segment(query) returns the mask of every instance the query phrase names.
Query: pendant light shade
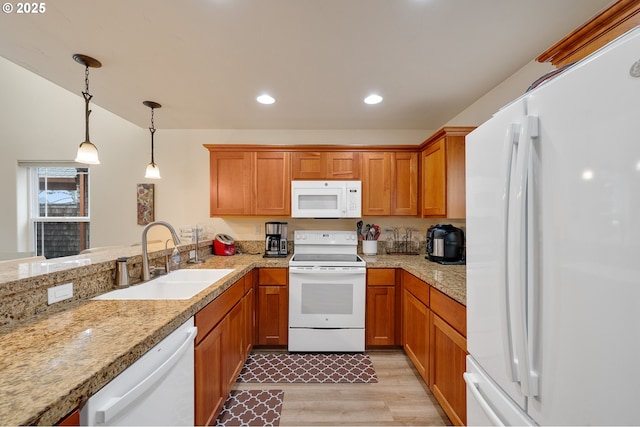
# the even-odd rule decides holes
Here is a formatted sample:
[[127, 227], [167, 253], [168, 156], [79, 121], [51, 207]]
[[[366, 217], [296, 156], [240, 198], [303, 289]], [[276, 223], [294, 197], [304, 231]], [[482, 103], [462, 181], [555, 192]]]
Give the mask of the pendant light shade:
[[159, 168], [155, 163], [152, 162], [147, 165], [146, 169], [145, 178], [154, 179], [159, 179], [161, 178]]
[[161, 108], [161, 104], [151, 101], [144, 101], [143, 104], [151, 109], [151, 127], [149, 128], [151, 135], [151, 162], [147, 166], [145, 176], [145, 178], [152, 179], [161, 179], [159, 168], [156, 164], [154, 160], [154, 134], [156, 130], [154, 126], [154, 109]]
[[89, 68], [100, 68], [101, 64], [98, 60], [82, 54], [74, 54], [73, 59], [80, 64], [85, 66], [85, 91], [82, 93], [85, 100], [85, 141], [80, 144], [75, 161], [80, 163], [91, 164], [100, 164], [98, 156], [98, 151], [95, 145], [90, 142], [89, 133], [89, 116], [91, 112], [89, 108], [89, 103], [92, 97], [89, 92]]
[[98, 152], [96, 146], [88, 141], [86, 141], [81, 143], [78, 149], [77, 154], [75, 161], [80, 163], [89, 164], [100, 164], [98, 156]]

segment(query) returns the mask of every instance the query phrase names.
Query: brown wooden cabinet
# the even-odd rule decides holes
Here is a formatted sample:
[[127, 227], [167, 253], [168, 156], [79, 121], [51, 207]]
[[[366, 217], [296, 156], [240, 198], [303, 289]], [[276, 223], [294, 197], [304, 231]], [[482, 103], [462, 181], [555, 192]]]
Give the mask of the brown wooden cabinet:
[[441, 405], [448, 416], [455, 425], [466, 425], [466, 391], [463, 376], [466, 364], [466, 307], [406, 271], [402, 271], [402, 310], [403, 333], [402, 342], [406, 353]]
[[391, 154], [391, 215], [399, 215], [414, 216], [418, 215], [418, 160], [419, 154], [416, 152], [397, 152]]
[[351, 180], [360, 179], [360, 154], [357, 152], [345, 151], [295, 151], [291, 153], [291, 161], [292, 179], [296, 180], [335, 179]]
[[465, 189], [465, 135], [475, 128], [461, 127], [447, 127], [441, 129], [424, 142], [421, 158], [422, 176], [422, 216], [429, 217], [465, 218], [466, 214]]
[[211, 425], [215, 423], [216, 418], [222, 407], [226, 396], [225, 391], [225, 383], [223, 379], [223, 341], [222, 337], [226, 328], [224, 320], [211, 330], [201, 342], [196, 345], [194, 353], [195, 371], [195, 425]]
[[76, 409], [69, 414], [61, 420], [55, 425], [59, 426], [80, 426], [80, 410]]
[[413, 152], [362, 152], [363, 162], [363, 196], [362, 215], [378, 216], [399, 215], [414, 216], [418, 215], [418, 152]]
[[396, 283], [396, 269], [367, 269], [367, 276], [366, 301], [366, 320], [365, 325], [366, 337], [365, 342], [366, 346], [390, 346], [399, 345], [400, 341], [399, 319], [396, 319], [399, 309], [398, 305], [399, 301], [398, 293]]
[[390, 215], [391, 183], [390, 153], [386, 152], [366, 152], [361, 154], [363, 158], [362, 203], [362, 216], [385, 216]]
[[445, 411], [455, 425], [466, 425], [466, 390], [463, 375], [465, 371], [467, 350], [466, 349], [466, 307], [437, 290], [431, 287], [430, 292], [431, 309], [430, 326], [430, 362], [429, 385], [434, 395]]
[[277, 216], [290, 214], [290, 161], [288, 152], [270, 151], [259, 152], [243, 151], [220, 151], [210, 150], [210, 216], [240, 215], [252, 215]]
[[429, 363], [430, 333], [429, 322], [430, 318], [429, 299], [429, 287], [426, 283], [403, 270], [402, 279], [403, 297], [402, 295], [403, 309], [402, 321], [403, 329], [403, 348], [421, 376], [428, 385], [429, 378]]
[[255, 289], [257, 270], [254, 269], [244, 276], [245, 294], [243, 300], [244, 322], [244, 360], [249, 355], [253, 347], [256, 331], [256, 320]]
[[246, 341], [250, 335], [249, 330], [253, 325], [247, 323], [246, 304], [251, 304], [250, 300], [252, 293], [247, 291], [247, 280], [251, 281], [249, 273], [233, 285], [195, 315], [195, 324], [198, 329], [195, 342], [194, 358], [195, 366], [195, 425], [209, 425], [215, 422], [217, 416], [241, 369], [248, 354], [247, 349], [251, 347]]
[[239, 215], [251, 215], [252, 176], [252, 152], [224, 152], [210, 151], [210, 216]]
[[254, 159], [253, 174], [252, 215], [270, 216], [289, 215], [291, 211], [290, 157], [290, 153], [286, 152], [257, 152], [252, 154]]
[[257, 334], [256, 345], [282, 346], [288, 344], [288, 269], [284, 268], [260, 268], [258, 272], [258, 290], [256, 307], [257, 329]]
[[570, 33], [536, 58], [538, 62], [550, 62], [557, 67], [563, 66], [582, 59], [594, 52], [636, 26], [640, 25], [640, 3], [636, 0], [620, 0], [611, 2], [609, 6], [583, 25]]

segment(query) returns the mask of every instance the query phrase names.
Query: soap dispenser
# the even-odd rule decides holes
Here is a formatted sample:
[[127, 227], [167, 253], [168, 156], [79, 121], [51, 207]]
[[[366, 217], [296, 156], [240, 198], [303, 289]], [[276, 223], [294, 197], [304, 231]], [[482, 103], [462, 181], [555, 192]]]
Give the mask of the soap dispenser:
[[180, 265], [180, 253], [177, 248], [178, 247], [174, 247], [171, 257], [171, 270], [174, 270], [179, 269]]
[[115, 283], [116, 287], [121, 288], [125, 288], [130, 285], [129, 280], [129, 275], [128, 271], [127, 264], [128, 257], [121, 257], [117, 258], [115, 274]]

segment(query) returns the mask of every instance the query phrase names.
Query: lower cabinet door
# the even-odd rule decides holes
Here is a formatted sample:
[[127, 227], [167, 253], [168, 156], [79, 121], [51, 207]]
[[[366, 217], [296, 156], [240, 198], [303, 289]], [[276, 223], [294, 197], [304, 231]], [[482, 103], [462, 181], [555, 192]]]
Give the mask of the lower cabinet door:
[[430, 379], [429, 384], [434, 395], [454, 425], [466, 425], [466, 393], [465, 382], [463, 378], [467, 354], [465, 337], [438, 316], [432, 312], [431, 319]]
[[403, 346], [405, 351], [424, 380], [428, 385], [429, 361], [429, 321], [430, 311], [428, 307], [411, 293], [405, 289], [403, 297]]
[[195, 348], [195, 424], [200, 426], [215, 424], [217, 415], [221, 409], [226, 397], [224, 390], [222, 373], [223, 335], [223, 331], [225, 327], [225, 319], [214, 328], [210, 332]]
[[246, 360], [250, 353], [253, 347], [255, 332], [255, 294], [253, 289], [250, 289], [245, 295], [242, 301], [243, 306], [244, 328], [244, 350], [243, 359]]
[[225, 328], [222, 341], [223, 349], [223, 358], [224, 396], [226, 397], [233, 387], [236, 379], [241, 370], [245, 360], [244, 355], [245, 351], [244, 346], [244, 316], [243, 305], [239, 301], [227, 315], [224, 320]]
[[287, 345], [288, 341], [288, 288], [285, 286], [258, 285], [258, 292], [257, 314], [258, 318], [258, 339], [257, 344], [262, 345]]
[[395, 296], [396, 286], [367, 286], [366, 303], [366, 346], [389, 346], [396, 345], [396, 335], [395, 308], [396, 300]]

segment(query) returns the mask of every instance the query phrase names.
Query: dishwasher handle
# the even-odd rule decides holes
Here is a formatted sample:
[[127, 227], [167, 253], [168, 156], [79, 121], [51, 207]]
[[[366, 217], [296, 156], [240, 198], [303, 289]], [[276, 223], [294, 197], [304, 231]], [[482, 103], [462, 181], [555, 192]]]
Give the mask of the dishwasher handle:
[[186, 338], [176, 351], [163, 363], [148, 376], [137, 385], [122, 396], [109, 399], [101, 409], [96, 410], [96, 421], [100, 423], [106, 423], [127, 407], [131, 403], [140, 396], [147, 392], [157, 381], [173, 367], [189, 348], [197, 333], [197, 327], [192, 327], [186, 330]]

